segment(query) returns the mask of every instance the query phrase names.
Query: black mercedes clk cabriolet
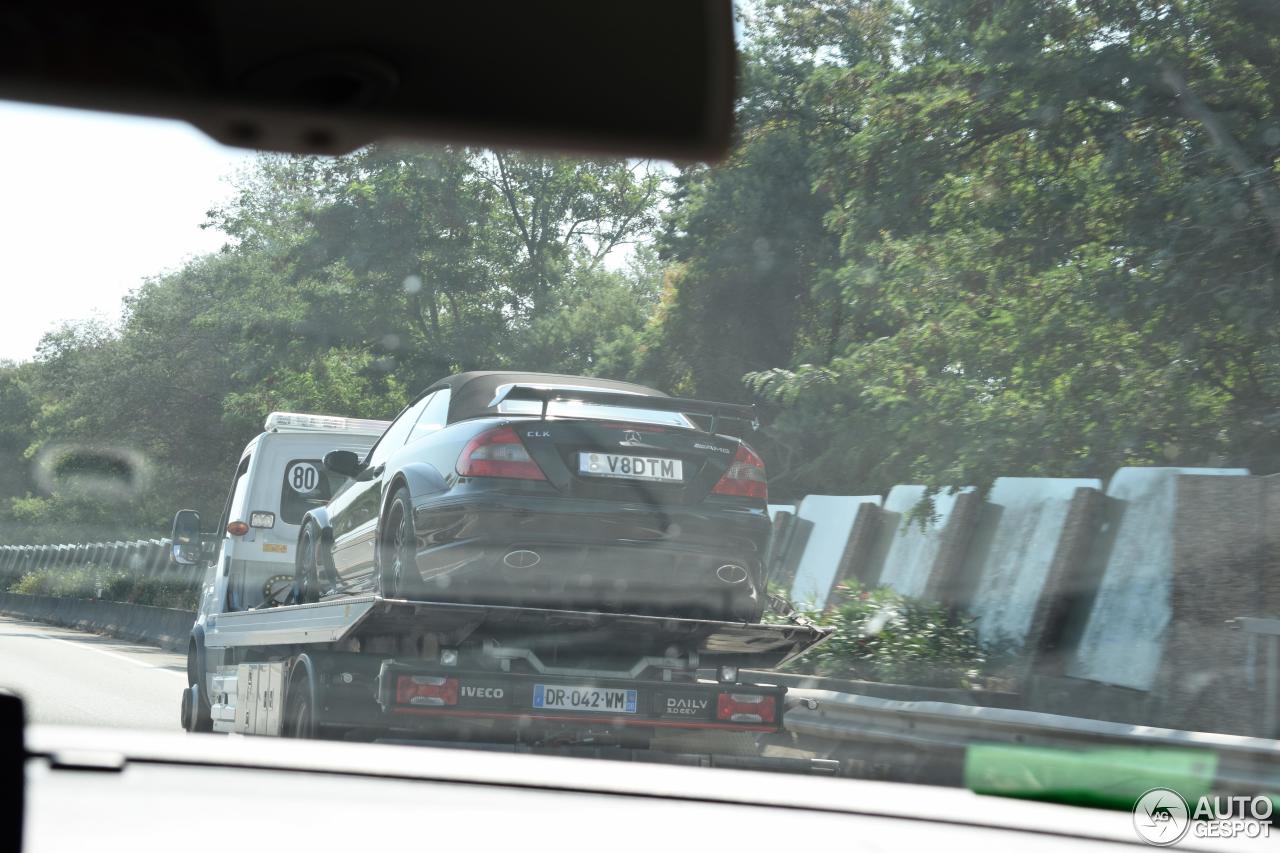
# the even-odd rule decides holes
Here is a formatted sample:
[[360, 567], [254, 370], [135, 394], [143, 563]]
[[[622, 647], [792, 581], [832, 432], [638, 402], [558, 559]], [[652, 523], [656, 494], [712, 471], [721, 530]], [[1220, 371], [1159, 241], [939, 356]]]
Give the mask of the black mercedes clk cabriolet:
[[752, 407], [677, 398], [640, 385], [592, 378], [533, 373], [471, 372], [448, 377], [431, 386], [399, 414], [364, 459], [343, 449], [326, 454], [324, 465], [349, 480], [327, 503], [304, 516], [297, 555], [297, 592], [301, 602], [370, 591], [389, 598], [748, 621], [759, 620], [765, 599], [763, 559], [769, 535], [765, 468], [758, 454], [732, 433], [755, 421]]

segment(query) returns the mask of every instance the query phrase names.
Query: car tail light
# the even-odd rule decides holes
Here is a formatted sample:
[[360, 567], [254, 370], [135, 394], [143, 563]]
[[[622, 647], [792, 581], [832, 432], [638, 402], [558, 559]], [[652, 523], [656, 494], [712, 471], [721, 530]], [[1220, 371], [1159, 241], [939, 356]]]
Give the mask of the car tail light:
[[461, 453], [456, 466], [457, 473], [466, 477], [491, 477], [536, 480], [546, 480], [545, 475], [532, 459], [512, 427], [506, 426], [486, 431], [472, 438]]
[[767, 490], [765, 466], [761, 458], [745, 444], [739, 444], [738, 449], [730, 466], [711, 491], [716, 494], [758, 498], [767, 500]]
[[746, 723], [776, 723], [776, 698], [771, 695], [765, 695], [730, 693], [722, 693], [718, 695], [717, 708], [717, 719], [723, 721]]
[[396, 703], [402, 705], [437, 707], [456, 705], [458, 700], [458, 679], [438, 676], [416, 675], [412, 676], [400, 676], [397, 681]]

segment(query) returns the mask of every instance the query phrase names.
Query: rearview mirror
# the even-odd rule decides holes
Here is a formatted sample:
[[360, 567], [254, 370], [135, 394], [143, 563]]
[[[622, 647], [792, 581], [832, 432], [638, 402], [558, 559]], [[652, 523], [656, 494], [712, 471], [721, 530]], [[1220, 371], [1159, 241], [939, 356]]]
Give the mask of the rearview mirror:
[[599, 151], [624, 156], [699, 159], [721, 157], [730, 143], [735, 63], [731, 0], [541, 0], [535, 3], [405, 3], [400, 0], [368, 0], [339, 14], [322, 13], [310, 3], [232, 1], [145, 5], [127, 12], [98, 0], [69, 0], [57, 4], [8, 3], [0, 17], [0, 98], [184, 119], [225, 144], [298, 153], [344, 153], [378, 139], [449, 140], [476, 144]]
[[348, 478], [354, 478], [359, 474], [362, 468], [360, 457], [356, 453], [346, 450], [335, 450], [326, 453], [323, 459], [323, 465], [326, 470]]
[[194, 510], [185, 509], [177, 512], [174, 517], [171, 531], [172, 561], [180, 565], [196, 565], [203, 555], [199, 513]]

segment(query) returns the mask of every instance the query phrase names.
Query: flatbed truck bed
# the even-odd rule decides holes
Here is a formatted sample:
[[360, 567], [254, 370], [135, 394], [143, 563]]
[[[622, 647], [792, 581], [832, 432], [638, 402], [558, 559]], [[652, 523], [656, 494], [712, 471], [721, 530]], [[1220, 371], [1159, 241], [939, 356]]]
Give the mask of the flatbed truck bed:
[[402, 739], [479, 744], [580, 745], [646, 748], [670, 734], [760, 734], [780, 731], [786, 703], [786, 687], [758, 678], [744, 681], [739, 672], [774, 668], [824, 640], [831, 631], [799, 620], [772, 625], [624, 614], [386, 599], [374, 596], [337, 596], [321, 602], [212, 614], [201, 627], [208, 717], [202, 721], [200, 695], [184, 696], [184, 723], [189, 729], [269, 735], [320, 736], [375, 740]]

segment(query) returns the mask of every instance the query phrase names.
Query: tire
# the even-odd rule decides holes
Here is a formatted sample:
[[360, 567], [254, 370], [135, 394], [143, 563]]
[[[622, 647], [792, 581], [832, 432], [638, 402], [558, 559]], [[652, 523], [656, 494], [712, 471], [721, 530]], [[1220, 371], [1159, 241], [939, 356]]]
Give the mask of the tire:
[[295, 596], [297, 603], [307, 604], [320, 601], [320, 579], [322, 539], [319, 529], [313, 520], [308, 518], [301, 531], [295, 559]]
[[286, 692], [281, 732], [282, 737], [299, 738], [313, 738], [317, 737], [316, 716], [316, 695], [314, 675], [310, 660], [306, 655], [300, 655], [290, 669], [290, 676]]
[[210, 710], [199, 685], [190, 685], [182, 692], [181, 719], [182, 728], [191, 733], [213, 733], [213, 728]]
[[188, 687], [183, 691], [181, 714], [182, 727], [190, 732], [209, 733], [213, 731], [211, 709], [207, 698], [204, 694], [205, 657], [203, 653], [202, 643], [194, 636], [189, 645], [187, 664]]
[[410, 494], [406, 487], [401, 486], [396, 489], [387, 505], [387, 510], [380, 526], [380, 538], [374, 575], [375, 581], [375, 593], [387, 598], [422, 599], [423, 586], [416, 564], [417, 540], [413, 522], [413, 509]]

